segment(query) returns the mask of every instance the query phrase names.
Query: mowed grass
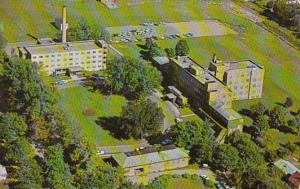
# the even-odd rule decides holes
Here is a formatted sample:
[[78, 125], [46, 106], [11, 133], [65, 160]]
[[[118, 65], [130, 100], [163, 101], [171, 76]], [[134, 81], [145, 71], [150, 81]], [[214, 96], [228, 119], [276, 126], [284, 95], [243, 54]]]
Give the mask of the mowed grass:
[[201, 182], [194, 181], [190, 179], [179, 178], [177, 179], [172, 179], [169, 184], [168, 183], [167, 189], [176, 189], [174, 188], [183, 189], [203, 189], [205, 188]]
[[[217, 37], [206, 37], [187, 39], [190, 49], [189, 55], [203, 66], [206, 68], [215, 52], [220, 60], [237, 60], [250, 59], [257, 63], [263, 65], [265, 68], [264, 93], [262, 100], [266, 105], [271, 107], [275, 105], [276, 102], [284, 102], [286, 97], [292, 97], [295, 103], [294, 104], [293, 111], [300, 107], [300, 98], [298, 89], [300, 89], [300, 78], [299, 74], [300, 68], [300, 51], [293, 48], [284, 43], [271, 34], [265, 31], [242, 18], [236, 18], [230, 22], [240, 23], [244, 28], [239, 35], [233, 35]], [[139, 53], [141, 49], [135, 44], [131, 44], [128, 49], [128, 44], [118, 44], [117, 47], [127, 55], [132, 56]], [[178, 40], [161, 40], [156, 42], [164, 49], [175, 46]], [[249, 104], [256, 101], [243, 101], [236, 103], [236, 107], [239, 109], [243, 107], [245, 102]]]
[[[74, 124], [78, 124], [82, 131], [83, 135], [94, 142], [97, 146], [108, 145], [130, 144], [134, 144], [138, 141], [132, 139], [128, 140], [119, 140], [115, 138], [111, 135], [110, 131], [104, 129], [96, 122], [99, 118], [115, 116], [119, 116], [121, 112], [122, 106], [126, 105], [126, 100], [124, 97], [116, 95], [109, 96], [105, 96], [97, 92], [91, 92], [86, 89], [88, 88], [80, 87], [71, 87], [73, 88], [64, 89], [59, 91], [61, 98], [60, 102], [63, 109], [66, 114], [68, 119]], [[96, 114], [93, 116], [86, 116], [82, 113], [87, 108], [96, 110]]]
[[[33, 39], [26, 34], [28, 34], [38, 37], [54, 37], [58, 31], [51, 23], [57, 18], [61, 16], [61, 6], [65, 4], [68, 8], [68, 21], [71, 27], [75, 25], [78, 20], [83, 19], [90, 24], [97, 26], [109, 26], [136, 25], [146, 22], [180, 22], [194, 20], [215, 19], [238, 32], [240, 35], [231, 35], [215, 37], [206, 37], [187, 39], [190, 46], [190, 56], [204, 66], [207, 66], [213, 54], [216, 53], [220, 60], [231, 60], [250, 59], [264, 66], [266, 70], [265, 78], [263, 102], [272, 107], [277, 102], [283, 102], [287, 96], [292, 97], [295, 103], [294, 108], [300, 107], [300, 97], [299, 93], [300, 85], [300, 77], [298, 73], [300, 72], [300, 51], [296, 50], [282, 42], [275, 36], [265, 31], [246, 19], [224, 10], [218, 5], [207, 4], [203, 2], [196, 0], [181, 1], [177, 0], [154, 4], [146, 4], [132, 7], [122, 6], [118, 9], [113, 10], [109, 10], [99, 2], [95, 0], [84, 1], [84, 0], [71, 1], [63, 0], [58, 1], [46, 0], [41, 1], [37, 0], [7, 0], [0, 3], [0, 21], [4, 26], [4, 35], [10, 42]], [[134, 44], [118, 44], [117, 46], [124, 54], [137, 57], [141, 49]], [[157, 42], [163, 48], [175, 46], [177, 40], [166, 40]], [[245, 102], [236, 104], [238, 108], [243, 107]]]

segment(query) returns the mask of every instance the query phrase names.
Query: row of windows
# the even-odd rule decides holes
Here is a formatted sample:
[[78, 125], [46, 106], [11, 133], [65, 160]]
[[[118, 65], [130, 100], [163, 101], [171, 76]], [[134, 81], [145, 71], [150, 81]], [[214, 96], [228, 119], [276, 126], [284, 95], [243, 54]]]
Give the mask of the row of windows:
[[[45, 58], [53, 57], [57, 57], [55, 56], [60, 57], [63, 55], [61, 54], [53, 54], [51, 55], [47, 55], [43, 56], [43, 55], [36, 56], [32, 56], [32, 59], [42, 58], [46, 57]], [[92, 53], [94, 54], [98, 52], [96, 51], [86, 51], [88, 52], [74, 53], [65, 54], [65, 56], [69, 55], [70, 56], [82, 54], [82, 55], [86, 54], [90, 54]], [[105, 56], [106, 52], [106, 51], [104, 51], [103, 53]], [[101, 53], [101, 50], [98, 50], [99, 53]]]

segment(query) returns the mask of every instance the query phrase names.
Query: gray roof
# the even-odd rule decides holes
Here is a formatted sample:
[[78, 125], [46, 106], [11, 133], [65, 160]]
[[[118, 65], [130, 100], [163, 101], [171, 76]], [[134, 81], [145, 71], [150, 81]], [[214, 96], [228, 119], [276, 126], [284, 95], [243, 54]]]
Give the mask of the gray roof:
[[159, 56], [151, 58], [157, 63], [157, 64], [162, 65], [169, 63], [169, 58], [165, 56]]
[[300, 172], [300, 170], [294, 165], [290, 162], [282, 159], [279, 160], [274, 163], [276, 167], [277, 167], [281, 170], [286, 174], [292, 174], [296, 172]]
[[178, 148], [174, 148], [176, 149], [172, 149], [161, 151], [159, 151], [148, 153], [138, 155], [128, 156], [130, 155], [124, 153], [118, 154], [112, 156], [115, 161], [123, 168], [126, 168], [140, 166], [150, 164], [167, 161], [181, 159], [185, 158], [189, 158], [189, 155], [184, 151]]
[[85, 51], [99, 49], [100, 47], [96, 44], [94, 40], [89, 40], [85, 41], [81, 41], [62, 43], [56, 43], [42, 44], [27, 46], [23, 47], [31, 54], [44, 54], [59, 53], [68, 52]]

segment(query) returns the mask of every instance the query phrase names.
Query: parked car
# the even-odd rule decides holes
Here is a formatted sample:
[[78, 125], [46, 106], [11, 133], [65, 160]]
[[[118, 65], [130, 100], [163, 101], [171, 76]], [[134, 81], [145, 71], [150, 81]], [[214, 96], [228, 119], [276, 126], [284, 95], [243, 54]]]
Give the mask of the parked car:
[[172, 140], [170, 139], [166, 139], [162, 141], [161, 144], [165, 146], [166, 145], [168, 145], [172, 143]]
[[97, 153], [99, 155], [104, 155], [106, 153], [102, 150], [98, 150]]

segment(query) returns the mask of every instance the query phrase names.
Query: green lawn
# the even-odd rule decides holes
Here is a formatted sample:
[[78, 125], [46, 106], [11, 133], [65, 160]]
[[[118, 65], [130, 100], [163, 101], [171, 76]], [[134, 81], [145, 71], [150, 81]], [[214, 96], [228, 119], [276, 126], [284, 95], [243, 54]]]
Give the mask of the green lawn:
[[[111, 96], [105, 96], [97, 92], [89, 92], [86, 88], [82, 87], [74, 87], [71, 88], [60, 90], [61, 102], [62, 107], [71, 122], [79, 125], [83, 133], [87, 138], [92, 140], [97, 145], [108, 145], [129, 144], [133, 144], [138, 142], [132, 139], [128, 140], [119, 140], [113, 137], [108, 130], [104, 130], [101, 126], [96, 123], [96, 120], [100, 117], [120, 116], [121, 111], [121, 107], [126, 104], [126, 100], [124, 97], [115, 95]], [[96, 111], [96, 115], [91, 117], [85, 116], [83, 113], [83, 111], [88, 108], [95, 109]]]
[[169, 183], [167, 187], [167, 189], [172, 189], [176, 188], [181, 189], [203, 189], [205, 188], [201, 182], [194, 181], [189, 179], [179, 178], [177, 179], [172, 179]]
[[[250, 59], [265, 66], [266, 70], [264, 93], [263, 101], [268, 105], [272, 105], [276, 102], [282, 102], [288, 96], [292, 97], [295, 102], [295, 108], [300, 107], [300, 99], [299, 92], [296, 90], [300, 88], [300, 78], [299, 74], [300, 68], [300, 51], [296, 50], [285, 44], [276, 37], [256, 26], [251, 22], [241, 17], [225, 11], [219, 5], [207, 4], [198, 0], [180, 1], [164, 1], [163, 3], [149, 4], [131, 7], [121, 6], [121, 8], [113, 10], [109, 10], [99, 2], [95, 0], [83, 1], [85, 0], [72, 1], [62, 0], [58, 1], [46, 0], [41, 1], [37, 0], [7, 0], [0, 3], [0, 21], [4, 26], [4, 36], [11, 42], [32, 39], [28, 34], [38, 37], [53, 37], [58, 31], [51, 23], [55, 18], [60, 17], [62, 4], [68, 6], [68, 21], [71, 27], [81, 18], [85, 19], [90, 24], [102, 26], [116, 26], [132, 24], [136, 25], [145, 22], [155, 22], [159, 21], [174, 22], [179, 22], [192, 20], [215, 19], [225, 24], [239, 33], [239, 35], [232, 35], [216, 37], [205, 37], [188, 39], [190, 47], [190, 56], [204, 66], [208, 64], [213, 54], [216, 53], [219, 58], [225, 60]], [[117, 47], [126, 54], [136, 56], [140, 50], [135, 44], [117, 45]], [[174, 46], [177, 40], [159, 41], [158, 44], [164, 48]]]

